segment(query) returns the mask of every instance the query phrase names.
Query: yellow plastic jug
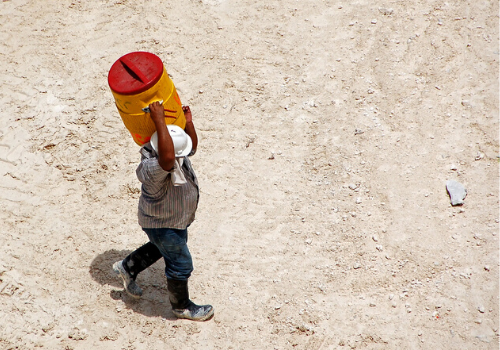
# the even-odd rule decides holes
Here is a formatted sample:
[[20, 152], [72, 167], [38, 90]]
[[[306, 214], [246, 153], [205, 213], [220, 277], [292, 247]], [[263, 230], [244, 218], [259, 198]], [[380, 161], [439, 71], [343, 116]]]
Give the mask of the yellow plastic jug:
[[132, 52], [118, 59], [112, 66], [108, 75], [108, 83], [115, 100], [116, 106], [124, 124], [137, 144], [141, 146], [149, 141], [156, 128], [148, 112], [148, 104], [160, 100], [165, 110], [165, 124], [174, 124], [184, 129], [186, 122], [182, 108], [182, 104], [175, 87], [159, 57], [151, 53], [145, 52]]

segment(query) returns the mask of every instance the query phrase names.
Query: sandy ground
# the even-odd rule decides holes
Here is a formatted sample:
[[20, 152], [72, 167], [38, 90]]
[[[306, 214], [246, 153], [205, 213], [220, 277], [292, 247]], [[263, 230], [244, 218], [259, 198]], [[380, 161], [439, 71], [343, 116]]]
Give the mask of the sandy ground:
[[[3, 0], [0, 4], [0, 219], [2, 223], [0, 253], [0, 349], [497, 349], [499, 337], [499, 258], [498, 1], [460, 1], [214, 0], [194, 1], [125, 0], [107, 1]], [[212, 304], [217, 312], [213, 320], [203, 323], [175, 320], [168, 303], [162, 260], [138, 277], [145, 294], [138, 302], [126, 296], [110, 265], [148, 240], [137, 224], [137, 205], [140, 189], [135, 173], [140, 150], [123, 126], [107, 84], [107, 74], [113, 62], [127, 52], [142, 50], [160, 55], [177, 88], [183, 103], [191, 106], [200, 139], [199, 151], [192, 159], [202, 189], [197, 219], [190, 229], [190, 246], [196, 268], [189, 284], [194, 302]], [[469, 190], [463, 206], [452, 207], [445, 186], [446, 180], [457, 180]]]

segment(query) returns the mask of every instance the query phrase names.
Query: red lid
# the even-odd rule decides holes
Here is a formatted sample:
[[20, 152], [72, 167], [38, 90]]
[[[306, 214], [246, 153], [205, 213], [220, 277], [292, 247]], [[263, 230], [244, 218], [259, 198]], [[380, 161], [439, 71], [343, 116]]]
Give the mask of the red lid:
[[133, 52], [125, 55], [116, 61], [112, 66], [108, 75], [108, 84], [113, 91], [120, 94], [127, 95], [137, 94], [147, 90], [156, 84], [159, 80], [163, 72], [163, 64], [160, 58], [152, 53], [144, 52]]

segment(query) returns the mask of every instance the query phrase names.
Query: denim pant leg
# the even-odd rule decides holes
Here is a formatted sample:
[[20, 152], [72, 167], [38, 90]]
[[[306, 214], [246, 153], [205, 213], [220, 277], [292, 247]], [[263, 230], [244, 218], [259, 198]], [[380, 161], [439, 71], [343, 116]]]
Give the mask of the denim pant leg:
[[125, 269], [132, 277], [135, 280], [138, 274], [153, 264], [162, 257], [162, 255], [158, 248], [152, 243], [148, 242], [130, 254], [124, 259], [123, 264]]
[[193, 265], [192, 258], [187, 245], [188, 234], [187, 229], [172, 229], [168, 228], [152, 229], [143, 228], [152, 243], [158, 248], [165, 261], [165, 274], [168, 279], [179, 280], [187, 280], [190, 276], [193, 270]]

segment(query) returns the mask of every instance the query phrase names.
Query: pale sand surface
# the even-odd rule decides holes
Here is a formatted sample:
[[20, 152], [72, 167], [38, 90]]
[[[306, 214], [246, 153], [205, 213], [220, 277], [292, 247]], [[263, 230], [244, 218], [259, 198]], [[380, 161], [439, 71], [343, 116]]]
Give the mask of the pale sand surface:
[[[131, 1], [3, 0], [0, 4], [0, 219], [2, 223], [0, 251], [0, 349], [498, 349], [498, 213], [498, 91], [498, 1], [353, 1], [321, 0]], [[193, 301], [215, 306], [215, 319], [204, 323], [175, 320], [168, 303], [162, 260], [138, 277], [145, 294], [139, 302], [127, 297], [110, 266], [147, 240], [137, 223], [138, 181], [135, 175], [140, 150], [123, 126], [107, 84], [107, 73], [113, 62], [127, 52], [149, 50], [162, 58], [184, 103], [191, 106], [201, 145], [192, 160], [200, 181], [201, 198], [196, 222], [190, 227], [190, 247], [196, 265], [190, 284]], [[448, 179], [464, 184], [469, 192], [462, 207], [452, 207], [444, 185]]]

